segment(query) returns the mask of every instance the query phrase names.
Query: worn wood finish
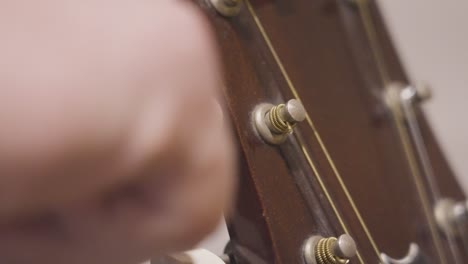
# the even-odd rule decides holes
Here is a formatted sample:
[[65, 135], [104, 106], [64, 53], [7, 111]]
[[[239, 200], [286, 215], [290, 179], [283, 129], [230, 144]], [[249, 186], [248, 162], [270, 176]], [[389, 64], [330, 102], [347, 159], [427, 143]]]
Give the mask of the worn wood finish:
[[[416, 242], [435, 264], [440, 262], [409, 168], [402, 149], [401, 142], [392, 119], [386, 112], [381, 97], [384, 85], [378, 74], [357, 9], [345, 1], [319, 0], [277, 0], [273, 1], [252, 1], [252, 6], [284, 67], [315, 125], [316, 132], [306, 123], [298, 125], [295, 135], [282, 145], [275, 147], [263, 143], [253, 131], [250, 114], [254, 107], [261, 102], [280, 103], [294, 97], [286, 77], [278, 64], [248, 9], [244, 7], [239, 17], [227, 19], [220, 16], [204, 1], [198, 2], [212, 22], [218, 37], [225, 67], [226, 97], [241, 151], [241, 181], [236, 212], [230, 222], [231, 242], [228, 251], [234, 254], [237, 263], [303, 263], [301, 249], [304, 242], [310, 235], [338, 236], [347, 230], [356, 240], [363, 263], [378, 263], [377, 253], [382, 251], [396, 258], [405, 255], [411, 242]], [[443, 195], [459, 199], [463, 196], [422, 114], [418, 112], [435, 170]], [[371, 10], [392, 80], [405, 82], [407, 79], [376, 7], [373, 3]], [[443, 241], [443, 249], [448, 263], [452, 263], [443, 234], [438, 233]], [[304, 153], [304, 148], [315, 167], [311, 167]], [[354, 258], [351, 263], [359, 263], [359, 258]], [[359, 222], [358, 212], [363, 220]], [[345, 186], [339, 183], [341, 178]], [[371, 241], [375, 241], [376, 250]]]

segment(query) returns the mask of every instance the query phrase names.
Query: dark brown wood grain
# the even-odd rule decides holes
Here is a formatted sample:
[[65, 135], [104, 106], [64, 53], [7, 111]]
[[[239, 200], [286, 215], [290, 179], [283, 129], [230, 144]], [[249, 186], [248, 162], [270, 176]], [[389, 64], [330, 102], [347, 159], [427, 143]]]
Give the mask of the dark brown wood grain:
[[[212, 23], [219, 41], [224, 63], [225, 92], [240, 151], [240, 185], [235, 213], [229, 221], [229, 229], [232, 240], [228, 251], [233, 254], [238, 263], [275, 263], [288, 264], [303, 263], [301, 247], [310, 235], [338, 236], [348, 230], [356, 241], [364, 263], [378, 263], [378, 253], [384, 252], [395, 258], [404, 257], [411, 242], [417, 243], [433, 263], [439, 263], [436, 251], [414, 182], [395, 125], [382, 100], [384, 85], [377, 71], [357, 8], [346, 1], [318, 0], [278, 0], [274, 1], [252, 1], [252, 5], [284, 67], [316, 127], [315, 131], [305, 122], [297, 126], [295, 134], [279, 147], [266, 144], [256, 135], [251, 123], [251, 112], [257, 104], [264, 102], [281, 103], [294, 97], [284, 75], [249, 11], [245, 7], [237, 18], [225, 18], [216, 13], [206, 1], [198, 1]], [[440, 188], [444, 196], [462, 199], [463, 195], [450, 170], [422, 113], [418, 110], [418, 114]], [[372, 2], [371, 10], [391, 79], [395, 81], [408, 81], [376, 6]], [[310, 166], [300, 145], [310, 154], [317, 173]], [[448, 264], [453, 262], [444, 239], [444, 248]], [[378, 247], [378, 252], [373, 249], [371, 238]], [[362, 218], [360, 222], [352, 201]], [[326, 192], [331, 196], [332, 203], [326, 198]], [[319, 180], [323, 180], [325, 190], [320, 186]], [[333, 203], [337, 208], [339, 217], [333, 209]], [[313, 132], [319, 132], [321, 142]], [[359, 263], [355, 257], [351, 263]], [[332, 162], [326, 157], [328, 152]], [[341, 216], [344, 227], [339, 222]], [[366, 234], [367, 226], [370, 236]], [[340, 182], [340, 176], [345, 187]]]

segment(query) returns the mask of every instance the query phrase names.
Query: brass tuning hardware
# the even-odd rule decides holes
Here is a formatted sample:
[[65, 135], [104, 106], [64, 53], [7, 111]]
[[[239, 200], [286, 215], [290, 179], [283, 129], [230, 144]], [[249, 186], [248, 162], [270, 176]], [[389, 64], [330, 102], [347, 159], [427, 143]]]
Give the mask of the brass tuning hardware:
[[294, 127], [298, 122], [302, 122], [306, 116], [305, 110], [301, 102], [295, 99], [292, 99], [285, 104], [275, 105], [264, 103], [257, 106], [253, 113], [253, 118], [254, 128], [262, 139], [271, 144], [279, 144], [285, 141], [288, 135], [292, 133]]
[[324, 238], [320, 236], [314, 236], [308, 239], [305, 244], [304, 249], [304, 259], [307, 264], [344, 264], [349, 263], [350, 259], [355, 256], [357, 252], [357, 248], [355, 243], [352, 237], [346, 234], [344, 234], [337, 238], [334, 237]]
[[242, 0], [210, 0], [210, 2], [215, 9], [222, 15], [226, 17], [232, 17], [238, 15], [241, 9], [242, 5]]

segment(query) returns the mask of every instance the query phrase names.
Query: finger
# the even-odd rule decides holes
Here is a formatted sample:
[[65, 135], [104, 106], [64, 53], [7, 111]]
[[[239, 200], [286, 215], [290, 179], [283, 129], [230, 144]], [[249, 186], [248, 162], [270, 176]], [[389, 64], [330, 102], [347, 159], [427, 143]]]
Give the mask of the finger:
[[[133, 1], [116, 2], [112, 9], [107, 9], [106, 1], [95, 1], [91, 3], [79, 1], [67, 1], [67, 6], [61, 1], [44, 1], [32, 15], [23, 5], [13, 5], [5, 17], [13, 19], [16, 28], [10, 29], [3, 27], [2, 31], [9, 41], [2, 44], [0, 51], [5, 58], [8, 74], [0, 78], [2, 87], [0, 99], [0, 123], [3, 128], [0, 132], [0, 199], [0, 215], [41, 210], [47, 207], [57, 207], [113, 187], [133, 178], [133, 161], [146, 154], [144, 147], [129, 155], [127, 145], [128, 135], [133, 133], [133, 127], [142, 119], [141, 115], [151, 107], [152, 115], [143, 122], [157, 123], [149, 135], [155, 149], [168, 149], [161, 145], [174, 127], [176, 107], [183, 108], [183, 102], [190, 99], [188, 94], [204, 97], [214, 85], [210, 84], [205, 87], [190, 88], [191, 80], [200, 78], [193, 69], [207, 69], [202, 64], [215, 64], [211, 41], [206, 26], [196, 14], [183, 2], [138, 3]], [[195, 58], [193, 52], [198, 50], [197, 45], [205, 46], [200, 57]], [[26, 29], [18, 34], [17, 28]], [[68, 12], [55, 12], [64, 9]]]

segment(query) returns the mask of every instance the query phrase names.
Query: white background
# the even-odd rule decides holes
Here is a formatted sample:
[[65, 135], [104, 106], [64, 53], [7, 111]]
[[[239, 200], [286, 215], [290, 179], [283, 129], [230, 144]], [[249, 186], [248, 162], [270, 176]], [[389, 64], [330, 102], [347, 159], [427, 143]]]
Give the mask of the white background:
[[400, 54], [408, 73], [413, 81], [427, 81], [433, 88], [434, 98], [424, 105], [425, 112], [452, 168], [457, 176], [465, 191], [468, 192], [468, 102], [468, 1], [464, 0], [378, 0], [392, 34], [394, 42]]

